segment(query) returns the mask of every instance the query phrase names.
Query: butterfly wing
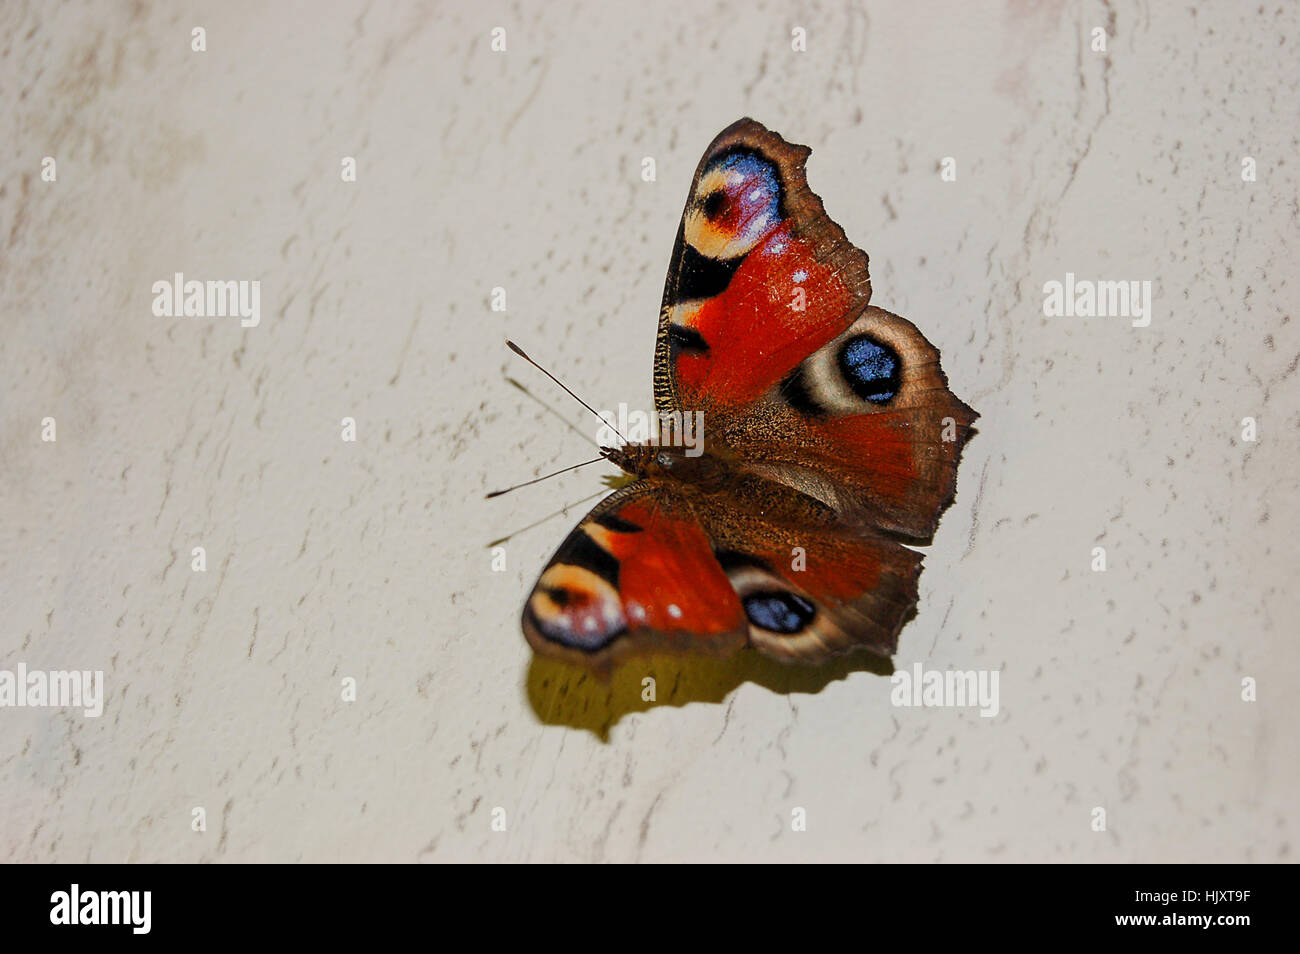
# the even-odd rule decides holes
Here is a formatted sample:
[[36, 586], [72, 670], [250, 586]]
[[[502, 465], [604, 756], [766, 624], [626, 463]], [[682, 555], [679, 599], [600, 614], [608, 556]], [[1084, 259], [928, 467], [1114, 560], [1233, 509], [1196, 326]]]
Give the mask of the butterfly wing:
[[922, 540], [932, 537], [941, 514], [954, 497], [959, 457], [978, 414], [951, 393], [936, 350], [910, 321], [875, 307], [869, 307], [833, 340], [803, 360], [757, 402], [722, 423], [719, 437], [754, 469], [796, 487], [828, 504], [847, 521]]
[[713, 551], [711, 542], [689, 507], [667, 487], [640, 481], [612, 494], [595, 507], [565, 540], [545, 568], [524, 607], [522, 625], [527, 640], [537, 652], [605, 671], [626, 657], [661, 651], [693, 651], [716, 655], [731, 652], [745, 643], [745, 619], [739, 601]]
[[822, 202], [808, 187], [803, 167], [811, 150], [788, 142], [752, 119], [742, 119], [716, 136], [698, 165], [681, 222], [665, 286], [655, 358], [655, 397], [660, 410], [703, 409], [724, 414], [749, 405], [809, 355], [838, 335], [867, 304], [871, 293], [867, 255], [849, 242], [842, 229], [826, 215]]
[[524, 607], [522, 626], [529, 643], [539, 653], [607, 672], [626, 658], [658, 652], [728, 655], [746, 644], [781, 661], [819, 662], [857, 647], [892, 654], [898, 632], [915, 603], [920, 555], [874, 533], [854, 534], [828, 526], [792, 526], [737, 510], [724, 493], [710, 494], [661, 482], [641, 481], [610, 496], [584, 518], [551, 559]]
[[656, 402], [661, 411], [702, 410], [708, 442], [721, 443], [752, 468], [822, 499], [848, 522], [921, 539], [929, 539], [954, 492], [959, 454], [977, 414], [949, 392], [937, 351], [907, 319], [868, 306], [871, 291], [866, 254], [852, 245], [808, 187], [803, 167], [811, 150], [790, 143], [748, 118], [726, 129], [706, 151], [693, 180], [665, 289], [655, 367]]
[[786, 662], [817, 663], [858, 648], [889, 656], [896, 650], [898, 634], [916, 604], [921, 555], [879, 534], [832, 526], [795, 525], [768, 521], [754, 514], [725, 511], [718, 513], [710, 528], [717, 558], [725, 570], [746, 616], [748, 643], [760, 652]]

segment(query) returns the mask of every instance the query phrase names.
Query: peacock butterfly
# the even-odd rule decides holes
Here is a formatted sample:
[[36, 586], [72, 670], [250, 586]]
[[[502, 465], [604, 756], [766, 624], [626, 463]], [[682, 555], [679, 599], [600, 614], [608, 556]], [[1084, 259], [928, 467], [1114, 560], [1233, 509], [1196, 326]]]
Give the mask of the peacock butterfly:
[[900, 630], [916, 603], [921, 556], [899, 541], [928, 541], [954, 494], [959, 455], [978, 414], [949, 392], [937, 351], [910, 321], [869, 304], [868, 256], [850, 242], [806, 183], [804, 167], [810, 152], [746, 117], [719, 133], [698, 164], [677, 236], [662, 302], [654, 364], [654, 396], [658, 413], [703, 412], [703, 454], [648, 442], [601, 448], [601, 455], [633, 478], [597, 505], [562, 543], [539, 578], [522, 611], [522, 630], [535, 652], [584, 665], [603, 676], [628, 657], [657, 652], [729, 654], [748, 646], [779, 660], [818, 663], [856, 648], [892, 656]]

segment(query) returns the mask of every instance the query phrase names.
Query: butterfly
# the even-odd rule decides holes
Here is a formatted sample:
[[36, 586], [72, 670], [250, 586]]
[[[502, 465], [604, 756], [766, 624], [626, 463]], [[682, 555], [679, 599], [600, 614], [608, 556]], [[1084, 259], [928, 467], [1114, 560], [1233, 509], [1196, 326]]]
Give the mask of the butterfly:
[[708, 147], [696, 170], [672, 255], [661, 310], [654, 359], [654, 400], [660, 416], [698, 412], [703, 423], [702, 449], [648, 442], [601, 448], [601, 455], [633, 478], [593, 508], [556, 550], [524, 605], [521, 629], [535, 652], [586, 666], [603, 677], [627, 658], [663, 652], [725, 656], [749, 647], [782, 661], [815, 664], [856, 649], [892, 656], [900, 630], [915, 606], [922, 556], [903, 543], [929, 541], [954, 494], [959, 456], [978, 414], [949, 391], [938, 352], [910, 321], [871, 305], [868, 256], [850, 242], [806, 183], [805, 164], [811, 152], [747, 117], [726, 128]]

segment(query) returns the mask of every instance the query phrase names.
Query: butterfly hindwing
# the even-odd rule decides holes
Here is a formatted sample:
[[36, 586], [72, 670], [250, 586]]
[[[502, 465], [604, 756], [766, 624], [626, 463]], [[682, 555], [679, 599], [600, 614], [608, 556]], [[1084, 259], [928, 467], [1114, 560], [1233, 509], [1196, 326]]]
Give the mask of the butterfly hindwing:
[[755, 515], [727, 512], [713, 529], [714, 547], [747, 616], [749, 645], [784, 662], [818, 663], [857, 648], [889, 656], [896, 649], [898, 633], [916, 603], [921, 555], [875, 533], [850, 533], [831, 527], [794, 526], [770, 523]]
[[978, 415], [950, 392], [936, 350], [908, 320], [871, 306], [840, 334], [801, 362], [759, 400], [723, 423], [717, 437], [752, 466], [827, 502], [848, 521], [920, 540], [933, 535], [941, 512], [953, 498], [961, 450]]

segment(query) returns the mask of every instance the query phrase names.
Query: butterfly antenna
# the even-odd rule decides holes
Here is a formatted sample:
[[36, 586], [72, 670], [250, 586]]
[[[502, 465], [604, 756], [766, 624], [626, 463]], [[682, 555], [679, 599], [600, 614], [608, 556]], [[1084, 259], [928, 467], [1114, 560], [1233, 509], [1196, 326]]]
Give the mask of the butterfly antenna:
[[596, 417], [622, 439], [625, 444], [630, 443], [627, 438], [594, 409], [579, 397], [550, 372], [537, 363], [513, 342], [507, 339], [506, 344], [514, 352], [542, 372]]
[[493, 498], [523, 487], [534, 484], [553, 477], [605, 459], [603, 456], [567, 467], [547, 475], [529, 480], [504, 489], [491, 492], [485, 495], [485, 499]]

